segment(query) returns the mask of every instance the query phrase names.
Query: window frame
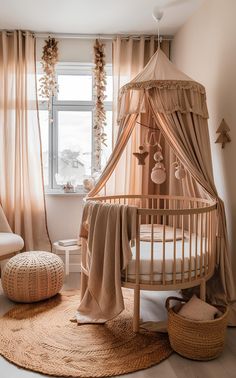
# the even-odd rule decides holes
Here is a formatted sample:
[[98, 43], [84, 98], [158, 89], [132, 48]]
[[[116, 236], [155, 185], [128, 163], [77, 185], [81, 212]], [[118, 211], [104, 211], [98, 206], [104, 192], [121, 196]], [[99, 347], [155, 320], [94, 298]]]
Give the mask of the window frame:
[[[75, 62], [71, 63], [67, 62], [58, 62], [56, 68], [56, 75], [92, 75], [92, 97], [91, 101], [58, 100], [56, 95], [53, 97], [49, 114], [48, 141], [49, 139], [48, 154], [48, 179], [49, 185], [45, 187], [46, 192], [58, 191], [61, 186], [56, 183], [55, 175], [58, 171], [58, 111], [91, 111], [92, 119], [92, 144], [91, 149], [92, 153], [91, 160], [91, 173], [94, 173], [95, 163], [95, 131], [93, 126], [94, 124], [95, 97], [94, 88], [94, 72], [93, 74], [94, 64], [90, 63], [81, 63]], [[38, 106], [39, 110], [48, 110], [48, 102], [46, 101], [38, 100]], [[104, 101], [104, 106], [106, 111], [112, 111], [112, 101]], [[112, 76], [112, 65], [107, 63], [105, 69], [108, 76]], [[43, 74], [40, 62], [37, 62], [37, 75]], [[78, 185], [77, 187], [79, 191], [83, 190], [83, 185]], [[54, 127], [51, 127], [51, 120], [53, 120], [52, 125]]]

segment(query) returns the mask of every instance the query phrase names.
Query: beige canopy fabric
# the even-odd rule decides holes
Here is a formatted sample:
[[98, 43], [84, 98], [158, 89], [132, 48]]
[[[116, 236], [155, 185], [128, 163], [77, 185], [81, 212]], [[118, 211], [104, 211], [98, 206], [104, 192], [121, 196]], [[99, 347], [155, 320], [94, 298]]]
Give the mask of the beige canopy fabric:
[[[118, 119], [120, 127], [116, 145], [105, 169], [93, 190], [89, 193], [89, 197], [101, 194], [149, 194], [158, 193], [175, 195], [182, 194], [189, 196], [217, 199], [218, 223], [217, 232], [216, 269], [215, 274], [208, 284], [208, 295], [211, 301], [229, 304], [231, 309], [229, 323], [236, 326], [236, 313], [235, 290], [228, 252], [228, 242], [224, 204], [218, 196], [214, 182], [207, 120], [208, 116], [205, 88], [181, 72], [173, 65], [162, 51], [158, 50], [145, 67], [132, 81], [121, 88], [118, 103]], [[145, 166], [139, 166], [132, 153], [138, 148], [139, 144], [144, 144], [143, 134], [149, 135], [150, 131], [143, 131], [144, 127], [139, 124], [158, 127], [163, 137], [162, 142], [164, 160], [168, 173], [168, 182], [159, 186], [150, 182], [150, 170], [153, 165], [152, 155], [153, 147], [149, 147], [149, 157]], [[187, 171], [187, 177], [183, 180], [174, 180], [171, 165], [174, 159], [178, 159]], [[121, 176], [128, 170], [130, 180], [125, 184], [125, 193], [120, 191]], [[126, 148], [129, 139], [133, 137], [132, 131], [136, 128], [140, 129], [128, 150]], [[130, 156], [130, 164], [124, 157]], [[126, 161], [126, 166], [122, 162]]]
[[[117, 108], [119, 91], [122, 86], [130, 82], [145, 66], [156, 51], [158, 47], [158, 42], [155, 36], [153, 35], [149, 37], [142, 35], [139, 38], [130, 36], [128, 37], [117, 36], [113, 41], [112, 65], [113, 75], [113, 103], [112, 107], [113, 117], [113, 145], [115, 145], [118, 131], [117, 118]], [[169, 58], [170, 48], [170, 40], [163, 39], [160, 46], [162, 50]]]

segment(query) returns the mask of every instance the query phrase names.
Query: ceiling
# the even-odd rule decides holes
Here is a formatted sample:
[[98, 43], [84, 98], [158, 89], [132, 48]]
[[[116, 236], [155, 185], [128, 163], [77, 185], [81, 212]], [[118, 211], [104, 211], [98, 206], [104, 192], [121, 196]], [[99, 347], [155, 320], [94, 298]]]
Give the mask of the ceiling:
[[179, 3], [165, 9], [163, 18], [160, 26], [161, 34], [170, 35], [174, 35], [179, 28], [196, 10], [205, 0], [6, 0], [0, 0], [0, 29], [12, 29], [33, 30], [39, 32], [76, 33], [89, 34], [152, 34], [157, 32], [157, 26], [152, 17], [152, 11], [155, 5], [170, 3]]

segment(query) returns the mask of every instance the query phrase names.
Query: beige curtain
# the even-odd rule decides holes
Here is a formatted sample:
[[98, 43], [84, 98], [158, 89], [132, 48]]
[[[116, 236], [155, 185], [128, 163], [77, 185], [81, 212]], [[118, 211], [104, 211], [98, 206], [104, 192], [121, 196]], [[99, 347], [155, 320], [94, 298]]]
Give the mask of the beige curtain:
[[11, 32], [1, 31], [0, 36], [0, 152], [0, 201], [12, 230], [23, 237], [26, 250], [51, 250], [46, 224], [46, 220], [42, 168], [41, 145], [36, 92], [35, 37], [30, 33], [18, 31]]

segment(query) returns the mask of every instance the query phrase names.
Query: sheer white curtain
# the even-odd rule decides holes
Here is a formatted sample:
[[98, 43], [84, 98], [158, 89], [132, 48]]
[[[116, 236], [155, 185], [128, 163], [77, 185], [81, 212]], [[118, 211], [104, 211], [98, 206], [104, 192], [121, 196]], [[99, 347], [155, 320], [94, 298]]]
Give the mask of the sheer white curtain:
[[23, 237], [26, 250], [51, 250], [47, 229], [44, 196], [42, 164], [40, 132], [38, 114], [36, 89], [35, 38], [31, 33], [18, 31], [11, 32], [1, 31], [0, 36], [0, 149], [0, 201], [12, 230]]

